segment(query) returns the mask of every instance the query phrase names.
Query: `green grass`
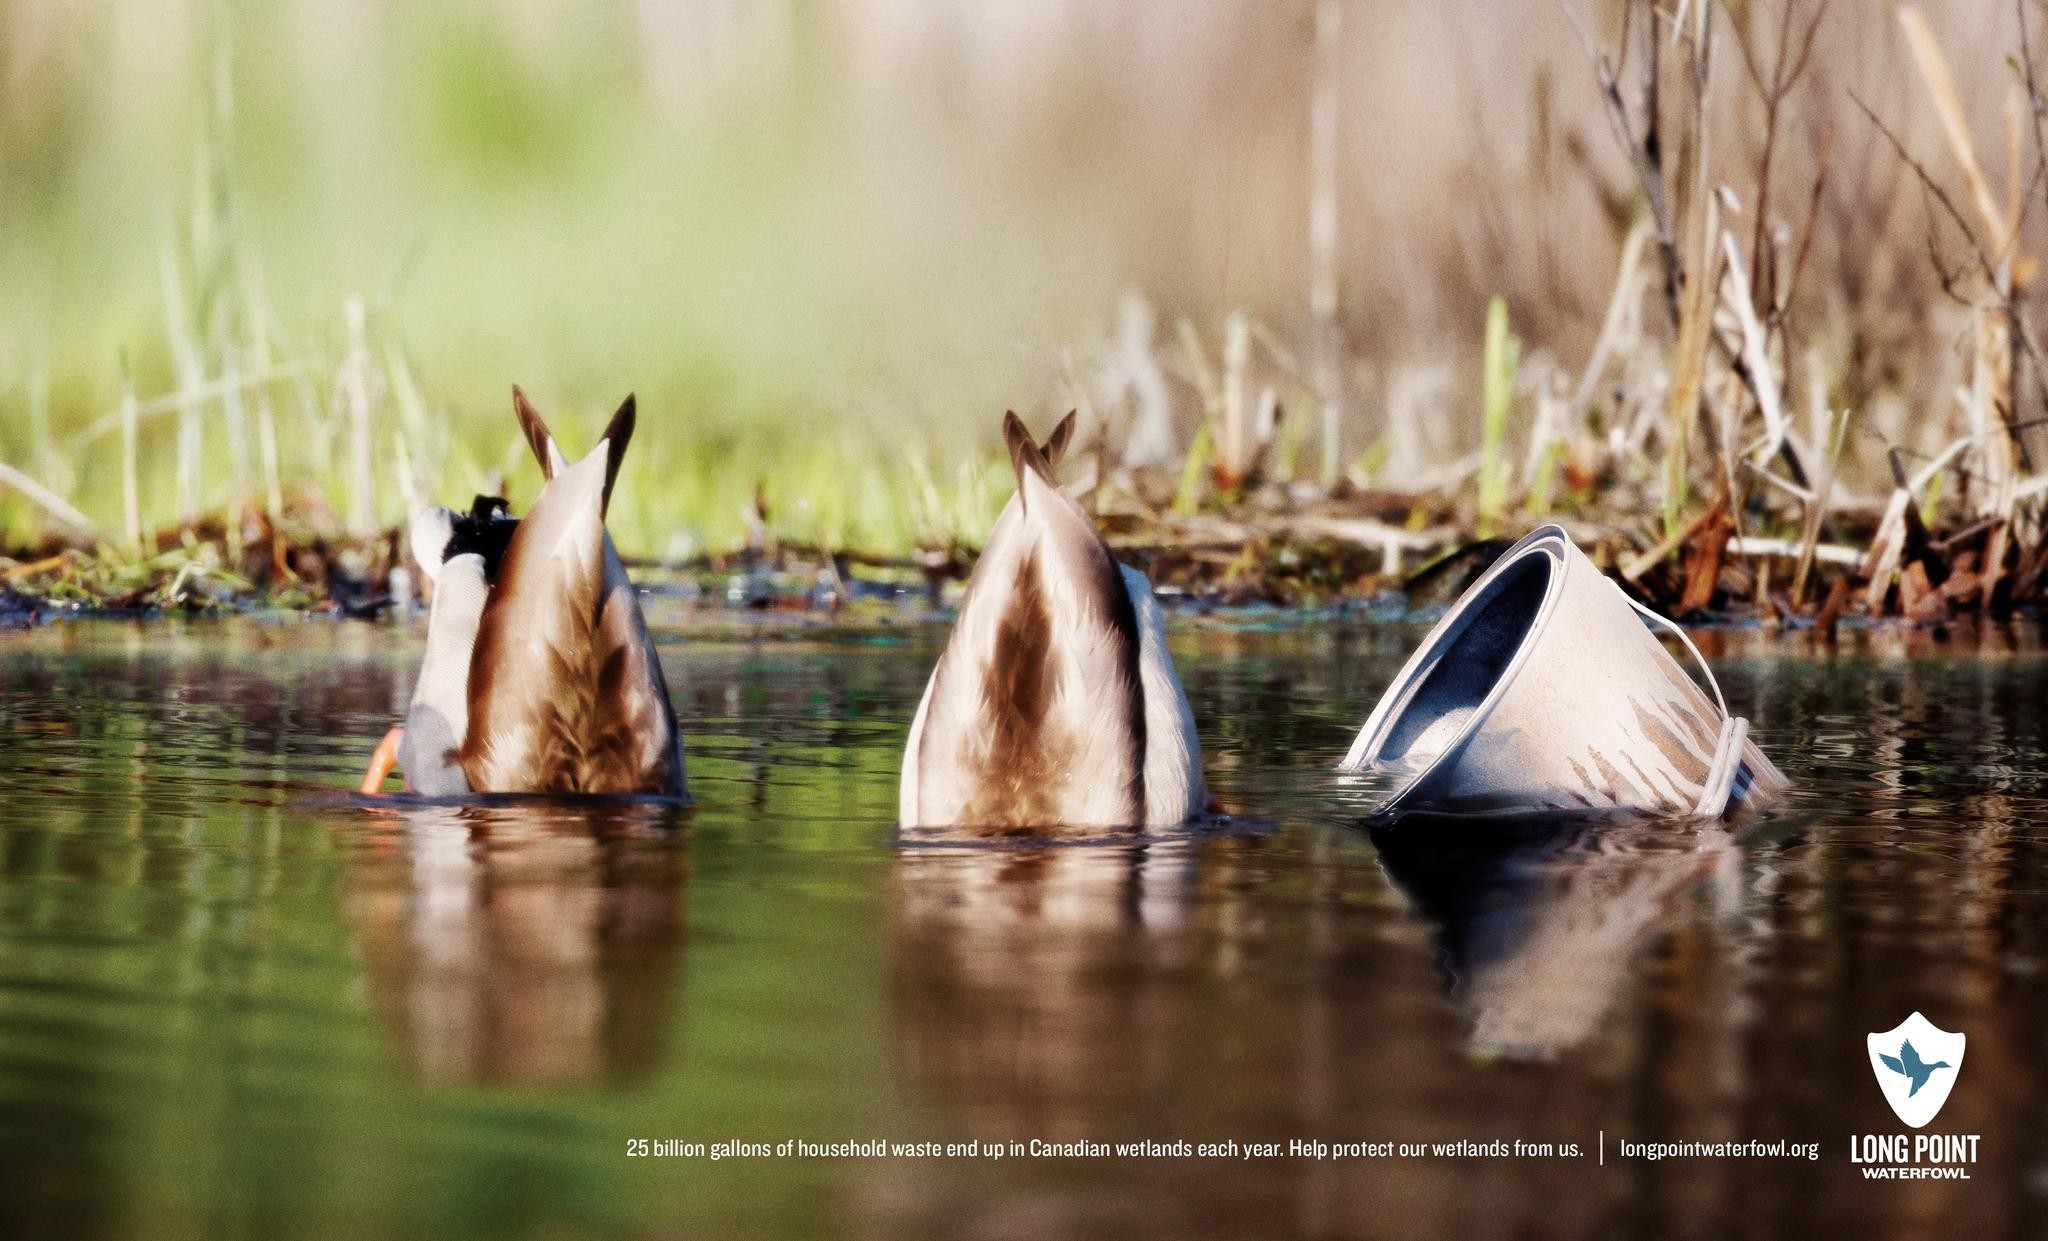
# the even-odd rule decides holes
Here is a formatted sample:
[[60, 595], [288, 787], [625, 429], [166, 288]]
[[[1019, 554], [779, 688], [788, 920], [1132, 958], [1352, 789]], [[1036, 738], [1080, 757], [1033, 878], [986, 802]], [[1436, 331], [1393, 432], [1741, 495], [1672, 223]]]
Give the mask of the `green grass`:
[[[158, 40], [104, 98], [62, 59], [39, 61], [15, 87], [37, 87], [46, 106], [0, 114], [0, 457], [78, 506], [107, 544], [254, 502], [345, 532], [397, 524], [420, 502], [462, 503], [499, 469], [517, 500], [538, 485], [511, 418], [509, 385], [523, 383], [574, 451], [629, 390], [643, 411], [612, 525], [630, 552], [734, 547], [746, 537], [745, 506], [761, 487], [776, 535], [890, 552], [923, 540], [976, 540], [1002, 501], [987, 482], [1001, 410], [1051, 396], [1012, 341], [1057, 339], [1113, 293], [1110, 274], [1070, 306], [1047, 290], [988, 303], [986, 282], [1025, 284], [1033, 254], [930, 227], [940, 210], [974, 210], [973, 194], [942, 203], [879, 198], [850, 138], [857, 119], [786, 64], [751, 88], [748, 47], [732, 49], [721, 99], [680, 116], [665, 113], [634, 78], [630, 15], [570, 5], [535, 7], [523, 19], [443, 5], [392, 6], [324, 19], [225, 2], [149, 23], [83, 8], [51, 14], [56, 39], [108, 39], [127, 26]], [[43, 509], [0, 487], [0, 546], [28, 546], [53, 527]], [[119, 413], [132, 381], [136, 419]]]
[[1505, 447], [1521, 344], [1510, 334], [1507, 302], [1496, 296], [1489, 304], [1483, 347], [1483, 411], [1482, 452], [1478, 488], [1480, 537], [1492, 537], [1499, 522], [1506, 502], [1510, 466], [1505, 457]]

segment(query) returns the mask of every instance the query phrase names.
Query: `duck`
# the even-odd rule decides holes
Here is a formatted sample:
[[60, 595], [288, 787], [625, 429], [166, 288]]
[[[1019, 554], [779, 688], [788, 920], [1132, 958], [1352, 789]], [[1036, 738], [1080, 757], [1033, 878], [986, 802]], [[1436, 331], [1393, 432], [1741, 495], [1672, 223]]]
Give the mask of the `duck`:
[[1070, 412], [1041, 444], [1013, 411], [1004, 417], [1003, 432], [1017, 484], [972, 571], [955, 623], [912, 721], [901, 771], [898, 814], [903, 827], [1039, 831], [1152, 828], [1181, 825], [1216, 806], [1207, 795], [1193, 713], [1165, 645], [1164, 615], [1146, 575], [1117, 561], [1092, 521], [1057, 481], [1056, 470], [1074, 435], [1075, 415]]
[[636, 398], [627, 396], [593, 450], [572, 465], [523, 390], [513, 386], [514, 411], [546, 481], [526, 516], [513, 519], [500, 499], [480, 498], [466, 516], [433, 507], [416, 518], [409, 533], [413, 554], [433, 587], [425, 656], [404, 725], [389, 731], [373, 757], [361, 791], [378, 793], [394, 767], [403, 771], [408, 791], [432, 797], [492, 793], [688, 796], [684, 744], [657, 654], [634, 589], [603, 520], [636, 420]]

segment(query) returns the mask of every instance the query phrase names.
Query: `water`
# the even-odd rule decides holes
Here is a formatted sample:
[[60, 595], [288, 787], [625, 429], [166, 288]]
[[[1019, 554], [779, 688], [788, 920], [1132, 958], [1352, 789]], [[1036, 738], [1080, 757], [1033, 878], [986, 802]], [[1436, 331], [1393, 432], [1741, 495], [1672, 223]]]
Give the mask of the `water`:
[[[64, 624], [0, 637], [0, 1235], [133, 1236], [1122, 1236], [2039, 1235], [2048, 1200], [2048, 737], [2048, 663], [2031, 635], [1997, 633], [1967, 654], [1880, 635], [1823, 658], [1792, 641], [1709, 634], [1723, 688], [1797, 786], [1786, 807], [1740, 834], [1657, 822], [1586, 831], [1360, 829], [1369, 794], [1328, 772], [1419, 631], [1392, 627], [1181, 626], [1174, 640], [1230, 828], [1092, 845], [899, 844], [892, 829], [899, 747], [942, 631], [720, 630], [665, 639], [666, 669], [689, 733], [694, 810], [645, 806], [409, 808], [344, 793], [409, 692], [417, 633], [362, 623]], [[635, 1158], [636, 1140], [1524, 1141], [1580, 1144], [1578, 1159]], [[1929, 1131], [1982, 1135], [1971, 1180], [1871, 1184], [1847, 1159], [1850, 1134], [1903, 1132], [1875, 1086], [1863, 1039], [1917, 1011], [1970, 1040], [1950, 1101]], [[1820, 1142], [1819, 1159], [1621, 1159], [1620, 1142], [1741, 1140]]]

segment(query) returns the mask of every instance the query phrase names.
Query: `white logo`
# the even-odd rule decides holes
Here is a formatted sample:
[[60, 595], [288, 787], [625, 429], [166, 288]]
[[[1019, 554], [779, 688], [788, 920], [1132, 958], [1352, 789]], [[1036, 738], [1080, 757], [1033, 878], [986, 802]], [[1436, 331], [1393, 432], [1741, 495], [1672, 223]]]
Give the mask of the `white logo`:
[[1867, 1043], [1873, 1071], [1888, 1102], [1902, 1122], [1917, 1130], [1932, 1121], [1946, 1102], [1963, 1061], [1966, 1035], [1942, 1031], [1917, 1011], [1889, 1032], [1868, 1034]]

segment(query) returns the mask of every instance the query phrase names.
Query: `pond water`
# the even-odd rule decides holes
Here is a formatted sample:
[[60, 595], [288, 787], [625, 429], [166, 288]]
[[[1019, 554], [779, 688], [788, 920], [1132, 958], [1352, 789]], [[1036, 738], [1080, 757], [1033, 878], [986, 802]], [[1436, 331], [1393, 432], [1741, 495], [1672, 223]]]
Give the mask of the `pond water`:
[[[418, 629], [316, 620], [63, 624], [0, 636], [0, 1231], [163, 1238], [284, 1235], [1002, 1237], [1761, 1235], [2036, 1236], [2048, 1204], [2048, 735], [2048, 661], [2030, 632], [1992, 631], [1963, 654], [1912, 634], [1853, 635], [1836, 654], [1761, 635], [1703, 634], [1727, 695], [1797, 786], [1781, 808], [1740, 831], [1648, 822], [1589, 830], [1358, 826], [1370, 794], [1329, 771], [1422, 630], [1411, 626], [1253, 624], [1179, 623], [1173, 644], [1200, 723], [1213, 788], [1240, 817], [1204, 832], [1058, 847], [898, 841], [893, 825], [900, 745], [944, 630], [724, 626], [663, 636], [668, 677], [689, 735], [693, 809], [641, 805], [422, 807], [346, 793], [411, 689]], [[1848, 1160], [1850, 1134], [1902, 1132], [1875, 1083], [1864, 1039], [1917, 1011], [1969, 1041], [1937, 1132], [1981, 1135], [1970, 1180], [1871, 1183]], [[1547, 1142], [1581, 1150], [1551, 1157], [632, 1157], [634, 1142], [1226, 1142]], [[1627, 1158], [1622, 1142], [1819, 1142], [1819, 1158]]]

